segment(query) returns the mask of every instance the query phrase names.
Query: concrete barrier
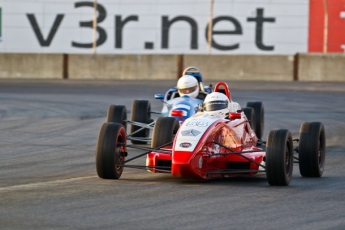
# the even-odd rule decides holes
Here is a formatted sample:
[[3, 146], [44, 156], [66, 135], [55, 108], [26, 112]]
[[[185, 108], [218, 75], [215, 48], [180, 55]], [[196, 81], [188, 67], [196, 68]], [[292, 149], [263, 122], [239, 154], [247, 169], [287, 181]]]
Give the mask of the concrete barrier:
[[139, 79], [177, 79], [177, 55], [73, 55], [69, 55], [69, 62], [68, 67], [69, 71], [69, 79], [130, 79], [134, 80]]
[[316, 81], [316, 82], [320, 81], [327, 82], [327, 81], [332, 82], [345, 82], [345, 54], [331, 54], [311, 53], [306, 54], [298, 54], [298, 77], [297, 75], [299, 81]]
[[193, 65], [199, 67], [206, 78], [211, 80], [213, 79], [228, 80], [253, 80], [258, 81], [260, 80], [267, 81], [271, 80], [276, 81], [293, 81], [294, 61], [294, 57], [286, 55], [184, 55], [184, 65], [185, 67]]
[[0, 56], [0, 78], [4, 78], [35, 79], [62, 79], [63, 54], [20, 54], [6, 53], [2, 53]]
[[39, 79], [60, 79], [64, 78], [75, 79], [125, 79], [132, 80], [161, 79], [176, 80], [182, 74], [182, 70], [187, 67], [192, 65], [197, 66], [201, 69], [205, 80], [219, 80], [276, 81], [312, 81], [345, 82], [345, 54], [299, 54], [294, 56], [290, 55], [112, 55], [64, 54], [18, 54], [2, 53], [0, 56], [0, 78]]

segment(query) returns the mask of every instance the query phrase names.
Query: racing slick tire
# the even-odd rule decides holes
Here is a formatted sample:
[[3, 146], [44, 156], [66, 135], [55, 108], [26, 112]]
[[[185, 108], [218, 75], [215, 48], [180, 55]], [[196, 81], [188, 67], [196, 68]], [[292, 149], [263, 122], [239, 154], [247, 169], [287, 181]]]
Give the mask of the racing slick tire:
[[321, 177], [323, 173], [325, 164], [326, 141], [325, 134], [325, 130], [323, 124], [319, 122], [303, 122], [300, 128], [300, 136], [298, 149], [299, 157], [299, 167], [301, 176], [306, 177]]
[[255, 111], [254, 109], [250, 107], [245, 107], [247, 108], [242, 108], [242, 110], [245, 114], [249, 122], [251, 128], [256, 134], [256, 128], [255, 130], [256, 126]]
[[122, 124], [125, 128], [126, 131], [127, 129], [127, 121], [126, 123], [127, 118], [127, 114], [126, 107], [123, 105], [110, 105], [108, 109], [106, 122], [111, 122], [118, 123]]
[[153, 131], [151, 144], [151, 148], [155, 148], [155, 149], [163, 146], [173, 141], [174, 136], [177, 132], [179, 128], [179, 123], [177, 119], [172, 117], [159, 117], [156, 121]]
[[266, 166], [266, 174], [269, 185], [286, 186], [290, 183], [292, 177], [293, 169], [293, 143], [291, 133], [287, 130], [282, 129], [278, 130], [271, 130], [268, 135], [266, 147], [266, 160], [265, 158]]
[[[132, 121], [148, 124], [152, 122], [151, 117], [151, 106], [149, 101], [145, 100], [135, 100], [132, 105], [131, 120]], [[141, 137], [145, 138], [149, 136], [150, 130], [148, 129], [144, 129], [134, 134], [131, 134], [132, 137]], [[132, 133], [142, 128], [140, 126], [132, 125], [130, 127], [130, 132]], [[147, 144], [147, 141], [130, 140], [134, 144]]]
[[254, 101], [252, 102], [247, 102], [246, 107], [250, 107], [254, 109], [255, 113], [255, 127], [254, 129], [257, 137], [260, 139], [262, 138], [264, 127], [264, 107], [262, 102], [258, 101]]
[[126, 149], [125, 145], [126, 141], [126, 132], [124, 127], [122, 124], [110, 122], [111, 123], [105, 123], [103, 124], [99, 133], [98, 141], [96, 151], [96, 167], [97, 173], [100, 178], [107, 179], [119, 179], [123, 171], [123, 164], [125, 160], [126, 153]]

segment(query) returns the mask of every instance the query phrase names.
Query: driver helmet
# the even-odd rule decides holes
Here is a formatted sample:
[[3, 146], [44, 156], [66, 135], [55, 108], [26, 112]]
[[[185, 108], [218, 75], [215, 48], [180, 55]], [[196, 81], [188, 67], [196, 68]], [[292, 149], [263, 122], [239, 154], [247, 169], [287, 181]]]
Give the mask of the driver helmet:
[[178, 81], [177, 85], [178, 91], [181, 97], [182, 96], [187, 95], [191, 97], [195, 98], [198, 96], [199, 92], [198, 82], [196, 78], [192, 76], [188, 75], [183, 75]]
[[220, 118], [224, 118], [228, 116], [230, 112], [230, 102], [228, 98], [225, 94], [217, 92], [213, 92], [209, 94], [208, 94], [205, 99], [203, 105], [203, 109], [205, 113], [211, 116], [219, 117]]

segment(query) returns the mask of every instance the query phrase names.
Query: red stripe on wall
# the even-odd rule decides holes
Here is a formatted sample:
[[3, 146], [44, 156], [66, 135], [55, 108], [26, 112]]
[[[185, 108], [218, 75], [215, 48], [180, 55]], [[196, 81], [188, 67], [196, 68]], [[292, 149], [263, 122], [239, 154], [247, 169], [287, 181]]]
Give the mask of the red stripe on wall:
[[345, 46], [345, 0], [328, 0], [329, 4], [328, 5], [329, 18], [328, 43], [328, 52], [344, 52], [344, 50], [341, 46]]
[[308, 51], [311, 52], [322, 52], [323, 50], [323, 44], [324, 38], [323, 40], [324, 30], [324, 5], [323, 0], [310, 0], [309, 9], [309, 32], [308, 47]]
[[[309, 11], [309, 28], [308, 51], [311, 52], [324, 52], [324, 42], [326, 42], [327, 52], [344, 52], [345, 48], [345, 0], [310, 0]], [[327, 17], [327, 22], [328, 26], [326, 26], [325, 21], [325, 17]], [[326, 39], [324, 39], [324, 34], [328, 35]], [[327, 14], [325, 10], [325, 9], [327, 9]], [[324, 5], [327, 4], [327, 7]]]

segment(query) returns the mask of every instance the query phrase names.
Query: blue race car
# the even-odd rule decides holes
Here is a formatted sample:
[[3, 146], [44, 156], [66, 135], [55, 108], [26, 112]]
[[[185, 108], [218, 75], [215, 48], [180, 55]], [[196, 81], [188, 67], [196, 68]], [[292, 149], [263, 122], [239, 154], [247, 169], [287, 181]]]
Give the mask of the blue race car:
[[[130, 123], [130, 131], [126, 138], [134, 144], [145, 144], [151, 141], [150, 132], [153, 128], [156, 122], [151, 118], [151, 114], [156, 114], [168, 117], [175, 117], [178, 122], [175, 129], [178, 129], [179, 123], [197, 113], [201, 104], [207, 95], [212, 92], [212, 85], [208, 86], [204, 86], [200, 69], [194, 66], [190, 66], [183, 71], [183, 76], [179, 79], [178, 86], [171, 88], [165, 94], [156, 94], [155, 97], [163, 102], [163, 108], [161, 112], [157, 112], [151, 111], [151, 106], [149, 100], [135, 100], [132, 105], [131, 120], [127, 120], [126, 108], [122, 105], [111, 105], [108, 110], [107, 117], [107, 122], [113, 122], [122, 123], [125, 127]], [[182, 111], [182, 113], [176, 114], [172, 111]]]
[[[154, 98], [162, 100], [163, 104], [163, 108], [161, 114], [163, 116], [176, 117], [180, 122], [190, 117], [195, 114], [198, 110], [199, 105], [202, 104], [207, 94], [212, 92], [211, 86], [204, 86], [202, 77], [201, 72], [198, 67], [192, 66], [185, 69], [182, 76], [178, 82], [178, 86], [171, 88], [167, 91], [165, 95], [161, 94], [156, 94]], [[197, 80], [196, 83], [198, 85], [198, 89], [195, 93], [191, 92], [185, 92], [188, 90], [188, 86], [183, 87], [184, 81], [183, 83], [184, 78], [189, 78], [186, 76], [192, 76]], [[182, 116], [176, 116], [171, 112], [174, 110], [184, 111], [183, 112]]]

